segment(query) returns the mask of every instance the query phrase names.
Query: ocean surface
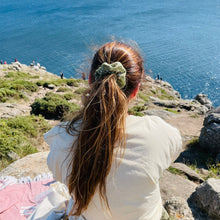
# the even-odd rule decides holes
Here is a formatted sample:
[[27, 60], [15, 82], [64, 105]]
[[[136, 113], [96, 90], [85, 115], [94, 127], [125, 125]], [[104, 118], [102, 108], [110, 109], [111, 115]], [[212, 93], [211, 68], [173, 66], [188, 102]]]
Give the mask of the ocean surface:
[[34, 60], [47, 68], [47, 70], [59, 75], [62, 70], [65, 77], [80, 77], [79, 71], [88, 71], [91, 58], [95, 47], [113, 39], [120, 40], [127, 42], [136, 41], [140, 48], [145, 60], [146, 71], [156, 77], [158, 73], [177, 90], [178, 90], [183, 98], [193, 98], [199, 93], [206, 93], [216, 107], [220, 105], [220, 0], [171, 0], [167, 1], [161, 0], [114, 0], [110, 1], [104, 0], [40, 0], [36, 1], [30, 0], [0, 0], [0, 60], [11, 62], [16, 58], [22, 63], [29, 64]]

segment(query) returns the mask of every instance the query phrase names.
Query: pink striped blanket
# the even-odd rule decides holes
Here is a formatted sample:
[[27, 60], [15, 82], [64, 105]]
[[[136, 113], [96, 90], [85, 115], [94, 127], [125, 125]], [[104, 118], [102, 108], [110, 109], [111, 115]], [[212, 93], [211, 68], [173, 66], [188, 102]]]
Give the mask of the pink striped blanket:
[[50, 184], [55, 182], [53, 181], [52, 174], [43, 174], [36, 177], [33, 180], [29, 177], [17, 179], [13, 177], [9, 176], [4, 177], [4, 176], [0, 177], [0, 220], [6, 219], [9, 220], [20, 220], [27, 219], [34, 211], [37, 207], [43, 200], [47, 196], [50, 191]]

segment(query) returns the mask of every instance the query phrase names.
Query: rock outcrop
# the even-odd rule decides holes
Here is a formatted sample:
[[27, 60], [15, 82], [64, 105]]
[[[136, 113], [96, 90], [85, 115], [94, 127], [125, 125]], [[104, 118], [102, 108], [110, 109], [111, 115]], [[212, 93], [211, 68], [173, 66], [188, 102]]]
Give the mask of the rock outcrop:
[[31, 107], [28, 106], [23, 104], [18, 104], [12, 103], [14, 104], [8, 103], [0, 103], [0, 118], [7, 118], [23, 115], [29, 115], [31, 110]]
[[192, 195], [190, 199], [190, 202], [198, 207], [203, 211], [207, 213], [209, 217], [216, 219], [220, 219], [220, 179], [209, 178], [207, 181], [200, 185]]
[[203, 124], [204, 126], [201, 131], [200, 137], [199, 138], [199, 142], [201, 147], [213, 152], [214, 153], [220, 153], [220, 110], [219, 113], [216, 109], [216, 111], [212, 111], [206, 116]]
[[39, 174], [46, 173], [50, 172], [47, 166], [47, 162], [46, 162], [48, 154], [48, 151], [44, 151], [46, 152], [41, 152], [29, 155], [23, 158], [16, 161], [11, 164], [6, 168], [0, 172], [0, 176], [12, 176], [18, 178], [18, 179], [24, 177], [28, 176], [32, 178], [33, 178], [39, 175]]
[[196, 100], [200, 103], [208, 108], [209, 110], [213, 108], [212, 103], [208, 98], [207, 95], [203, 94], [199, 93], [201, 94], [199, 94], [195, 97], [195, 101]]

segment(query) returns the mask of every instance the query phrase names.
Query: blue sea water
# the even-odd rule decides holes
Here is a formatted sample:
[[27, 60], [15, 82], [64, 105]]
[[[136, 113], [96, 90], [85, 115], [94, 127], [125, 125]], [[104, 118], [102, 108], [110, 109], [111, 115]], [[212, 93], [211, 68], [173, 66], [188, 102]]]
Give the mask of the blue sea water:
[[146, 71], [152, 70], [154, 78], [158, 73], [167, 81], [172, 84], [175, 89], [179, 91], [183, 98], [192, 98], [199, 93], [206, 93], [216, 107], [220, 105], [220, 0], [153, 0], [114, 0], [110, 1], [104, 0], [40, 0], [36, 1], [30, 0], [0, 0], [0, 60], [11, 62], [16, 58], [22, 63], [28, 64], [33, 60], [46, 67], [48, 71], [58, 74], [63, 71], [65, 77], [81, 77], [76, 73], [88, 70], [94, 47], [114, 39], [128, 41], [133, 40], [137, 42], [146, 61], [145, 65]]

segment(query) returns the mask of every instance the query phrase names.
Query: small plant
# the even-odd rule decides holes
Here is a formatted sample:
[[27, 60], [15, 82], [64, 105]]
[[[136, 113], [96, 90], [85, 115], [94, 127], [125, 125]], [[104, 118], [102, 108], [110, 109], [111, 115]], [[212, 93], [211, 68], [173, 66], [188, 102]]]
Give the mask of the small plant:
[[57, 90], [57, 92], [71, 92], [73, 90], [71, 88], [65, 87], [59, 87]]
[[141, 117], [145, 115], [142, 111], [146, 110], [146, 107], [145, 106], [141, 106], [135, 105], [137, 106], [134, 106], [128, 110], [128, 114], [139, 116], [141, 116]]
[[154, 90], [150, 90], [152, 94], [153, 93], [155, 96], [156, 92], [155, 90]]
[[79, 94], [83, 94], [87, 92], [88, 88], [84, 88], [83, 87], [76, 89], [74, 93]]
[[172, 113], [179, 114], [179, 112], [175, 110], [167, 108], [164, 109], [164, 110]]
[[74, 94], [72, 93], [66, 93], [62, 96], [67, 100], [70, 100], [74, 98]]
[[67, 79], [66, 82], [67, 85], [70, 86], [79, 87], [79, 83], [80, 81], [76, 79]]
[[138, 97], [145, 101], [146, 102], [150, 101], [149, 100], [148, 96], [140, 92], [138, 93]]
[[171, 173], [177, 175], [184, 175], [184, 172], [173, 167], [169, 167], [167, 170]]

